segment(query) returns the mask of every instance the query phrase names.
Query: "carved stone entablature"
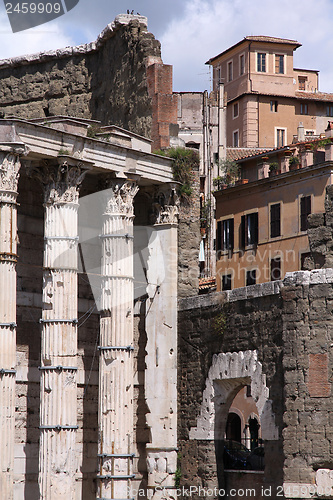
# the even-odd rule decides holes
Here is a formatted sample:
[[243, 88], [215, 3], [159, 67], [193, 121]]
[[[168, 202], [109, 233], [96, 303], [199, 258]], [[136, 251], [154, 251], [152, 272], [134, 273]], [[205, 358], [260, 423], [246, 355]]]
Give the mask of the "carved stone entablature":
[[50, 164], [45, 160], [43, 167], [36, 167], [30, 170], [30, 175], [34, 175], [42, 184], [44, 188], [44, 200], [45, 204], [69, 204], [67, 203], [77, 204], [79, 197], [79, 189], [87, 170], [80, 161], [76, 162], [76, 164], [71, 164], [67, 160], [60, 161], [58, 165]]
[[108, 193], [108, 198], [106, 207], [105, 212], [107, 214], [118, 214], [123, 215], [127, 217], [133, 217], [134, 213], [133, 200], [139, 189], [136, 180], [128, 179], [109, 178], [107, 181]]
[[159, 224], [178, 224], [179, 209], [179, 205], [180, 201], [178, 196], [176, 187], [177, 187], [176, 183], [167, 183], [157, 189], [154, 196], [153, 207], [153, 223], [158, 225]]
[[0, 153], [0, 195], [10, 192], [12, 193], [16, 193], [18, 184], [20, 164], [19, 155], [14, 153]]

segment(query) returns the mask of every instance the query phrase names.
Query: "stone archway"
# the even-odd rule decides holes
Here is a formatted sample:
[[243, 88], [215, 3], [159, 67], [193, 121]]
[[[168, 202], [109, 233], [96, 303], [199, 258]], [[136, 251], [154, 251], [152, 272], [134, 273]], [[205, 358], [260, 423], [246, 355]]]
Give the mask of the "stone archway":
[[262, 371], [262, 365], [258, 359], [258, 354], [256, 350], [229, 353], [222, 353], [213, 356], [213, 360], [208, 375], [196, 427], [190, 428], [189, 439], [208, 440], [223, 439], [223, 435], [230, 405], [240, 388], [250, 384], [252, 397], [257, 405], [262, 432], [262, 439], [271, 441], [278, 440], [278, 429], [275, 423], [275, 417], [272, 410], [272, 403], [269, 397], [269, 390], [266, 385], [266, 378]]

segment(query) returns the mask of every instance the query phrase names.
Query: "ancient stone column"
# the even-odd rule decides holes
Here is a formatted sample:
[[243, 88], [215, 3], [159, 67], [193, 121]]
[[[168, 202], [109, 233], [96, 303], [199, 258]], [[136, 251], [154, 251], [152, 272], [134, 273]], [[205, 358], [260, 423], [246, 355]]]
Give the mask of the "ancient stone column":
[[149, 255], [147, 265], [148, 294], [146, 318], [147, 346], [145, 386], [146, 400], [148, 409], [147, 418], [151, 440], [146, 444], [149, 498], [154, 499], [174, 497], [175, 475], [177, 464], [177, 292], [178, 270], [178, 247], [177, 243], [179, 203], [176, 183], [168, 183], [161, 187], [156, 194], [154, 206], [156, 214], [153, 234], [148, 245]]
[[40, 180], [44, 183], [45, 209], [44, 234], [45, 235], [42, 315], [42, 326], [40, 410], [40, 432], [39, 475], [40, 497], [44, 500], [76, 500], [75, 485], [75, 476], [77, 468], [76, 445], [77, 415], [77, 296], [78, 292], [77, 275], [78, 215], [79, 186], [84, 175], [80, 166], [60, 161], [59, 165], [43, 168], [40, 172]]
[[132, 463], [133, 425], [133, 304], [134, 298], [133, 277], [133, 199], [138, 190], [135, 180], [126, 179], [111, 179], [108, 184], [109, 188], [103, 193], [107, 195], [102, 232], [102, 287], [100, 329], [99, 394], [99, 459], [100, 467], [98, 476], [100, 484], [97, 499], [122, 499], [131, 498]]
[[1, 431], [0, 450], [0, 499], [13, 500], [13, 482], [15, 427], [15, 389], [16, 345], [16, 287], [17, 233], [17, 210], [16, 206], [17, 188], [20, 164], [18, 154], [0, 152], [0, 280], [0, 427]]

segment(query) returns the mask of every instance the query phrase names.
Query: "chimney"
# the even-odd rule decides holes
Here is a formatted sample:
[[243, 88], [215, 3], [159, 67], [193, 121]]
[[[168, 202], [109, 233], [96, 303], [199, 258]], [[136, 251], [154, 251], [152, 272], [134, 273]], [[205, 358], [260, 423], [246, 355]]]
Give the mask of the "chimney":
[[303, 122], [299, 122], [299, 124], [297, 130], [297, 136], [298, 142], [303, 142], [305, 140], [305, 136]]

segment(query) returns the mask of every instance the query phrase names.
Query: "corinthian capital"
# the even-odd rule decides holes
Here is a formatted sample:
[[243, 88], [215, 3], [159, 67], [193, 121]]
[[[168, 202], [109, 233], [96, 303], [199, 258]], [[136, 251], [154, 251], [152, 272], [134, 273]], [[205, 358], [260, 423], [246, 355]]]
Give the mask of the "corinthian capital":
[[111, 178], [107, 180], [108, 194], [108, 198], [105, 213], [108, 214], [119, 214], [123, 215], [127, 217], [133, 217], [134, 213], [133, 200], [139, 189], [136, 180], [128, 179], [123, 179]]
[[45, 204], [53, 204], [78, 203], [79, 193], [79, 189], [87, 170], [81, 163], [71, 164], [67, 161], [60, 161], [58, 165], [49, 165], [46, 161], [43, 167], [34, 168], [32, 173], [35, 175], [42, 184], [44, 188], [44, 200]]
[[156, 224], [178, 224], [179, 206], [179, 199], [176, 188], [177, 188], [177, 184], [172, 182], [163, 185], [156, 190], [154, 198], [153, 206], [154, 218], [153, 222]]
[[14, 153], [0, 153], [0, 159], [1, 163], [0, 168], [0, 192], [12, 192], [16, 193], [18, 184], [20, 164], [19, 155]]

